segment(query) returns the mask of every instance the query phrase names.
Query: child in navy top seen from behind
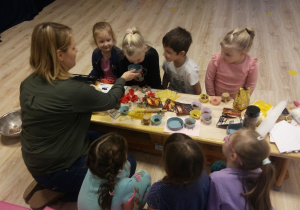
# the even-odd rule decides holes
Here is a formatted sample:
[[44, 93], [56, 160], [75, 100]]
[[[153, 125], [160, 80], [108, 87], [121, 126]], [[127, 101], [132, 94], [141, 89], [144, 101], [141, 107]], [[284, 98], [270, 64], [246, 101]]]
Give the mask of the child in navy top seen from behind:
[[185, 134], [177, 133], [173, 133], [166, 141], [163, 151], [163, 162], [166, 175], [162, 180], [153, 184], [147, 199], [148, 206], [148, 210], [160, 209], [161, 210], [192, 210], [197, 209], [204, 210], [207, 202], [209, 186], [209, 177], [203, 169], [205, 161], [202, 151], [198, 143]]
[[161, 89], [161, 81], [159, 63], [159, 57], [157, 51], [152, 47], [147, 45], [140, 31], [135, 27], [131, 29], [127, 29], [126, 33], [123, 39], [122, 48], [124, 55], [120, 62], [120, 66], [122, 71], [123, 72], [127, 71], [130, 64], [137, 64], [142, 65], [142, 71], [138, 77], [131, 81], [125, 84], [131, 86], [133, 85], [137, 85], [141, 87], [145, 86], [149, 86], [156, 89]]
[[163, 78], [163, 89], [168, 89], [183, 93], [193, 94], [197, 95], [201, 93], [201, 88], [199, 80], [199, 67], [194, 61], [187, 57], [187, 53], [190, 46], [192, 42], [192, 38], [190, 33], [181, 27], [177, 27], [166, 34], [163, 38], [162, 42], [163, 44], [165, 60], [163, 64], [164, 75]]
[[235, 132], [231, 135], [224, 138], [225, 142], [222, 148], [223, 153], [227, 160], [227, 168], [214, 172], [210, 174], [211, 182], [209, 193], [208, 206], [207, 204], [208, 210], [235, 210], [239, 209], [250, 210], [269, 210], [273, 209], [271, 204], [270, 195], [270, 191], [273, 186], [275, 178], [275, 170], [268, 157], [270, 153], [269, 143], [254, 130], [243, 129]]
[[93, 69], [88, 76], [93, 76], [97, 78], [100, 82], [109, 84], [114, 83], [116, 79], [120, 77], [122, 74], [120, 70], [119, 63], [120, 57], [122, 57], [122, 52], [119, 48], [115, 46], [116, 42], [115, 36], [111, 27], [109, 23], [105, 22], [99, 22], [94, 25], [93, 30], [93, 35], [94, 41], [97, 47], [93, 52], [92, 57], [92, 61]]

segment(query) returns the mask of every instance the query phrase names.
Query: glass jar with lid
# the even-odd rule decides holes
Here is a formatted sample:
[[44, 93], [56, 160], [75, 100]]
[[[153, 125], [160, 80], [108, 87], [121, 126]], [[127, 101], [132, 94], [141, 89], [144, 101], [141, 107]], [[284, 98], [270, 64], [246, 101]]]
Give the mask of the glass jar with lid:
[[255, 128], [258, 122], [258, 118], [260, 114], [260, 109], [259, 107], [254, 105], [249, 105], [251, 106], [248, 106], [244, 115], [243, 126], [246, 128], [256, 129]]

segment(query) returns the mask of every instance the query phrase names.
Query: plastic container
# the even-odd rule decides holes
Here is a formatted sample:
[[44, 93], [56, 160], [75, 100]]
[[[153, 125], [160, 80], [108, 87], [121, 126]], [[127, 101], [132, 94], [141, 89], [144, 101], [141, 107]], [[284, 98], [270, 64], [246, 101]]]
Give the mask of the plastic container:
[[206, 124], [210, 124], [212, 121], [212, 115], [207, 113], [201, 115], [201, 120]]
[[201, 114], [211, 114], [212, 112], [212, 110], [208, 107], [203, 107], [201, 110]]
[[255, 129], [258, 122], [258, 118], [260, 114], [260, 109], [259, 107], [254, 105], [249, 105], [251, 106], [248, 106], [244, 115], [243, 125], [246, 129], [247, 128]]
[[143, 69], [142, 65], [136, 64], [131, 64], [128, 66], [128, 70], [136, 69], [134, 70], [136, 70], [135, 73], [140, 73]]
[[153, 115], [152, 118], [152, 124], [156, 125], [160, 125], [162, 120], [162, 116], [158, 115]]
[[216, 106], [219, 105], [221, 101], [221, 97], [219, 96], [210, 96], [210, 100], [209, 100], [211, 104]]
[[167, 125], [170, 130], [177, 131], [183, 128], [184, 123], [182, 119], [177, 117], [172, 117], [167, 120]]
[[191, 113], [189, 113], [191, 117], [192, 118], [196, 119], [200, 119], [201, 114], [200, 110], [195, 109], [191, 111], [189, 112]]
[[185, 126], [187, 129], [191, 129], [195, 127], [196, 120], [192, 118], [186, 118], [185, 121]]
[[200, 102], [205, 103], [207, 103], [209, 100], [209, 95], [207, 94], [200, 94], [200, 99], [199, 97]]
[[238, 130], [243, 128], [243, 125], [241, 124], [229, 124], [227, 127], [227, 134], [232, 134]]
[[196, 102], [192, 102], [191, 105], [192, 106], [194, 110], [201, 110], [202, 104], [202, 103], [195, 101]]
[[119, 110], [120, 114], [124, 115], [128, 115], [129, 111], [129, 106], [122, 106]]

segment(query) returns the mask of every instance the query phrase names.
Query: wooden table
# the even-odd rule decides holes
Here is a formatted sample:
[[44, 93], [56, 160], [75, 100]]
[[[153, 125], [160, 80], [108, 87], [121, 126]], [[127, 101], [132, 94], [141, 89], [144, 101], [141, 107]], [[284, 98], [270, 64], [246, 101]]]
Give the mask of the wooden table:
[[[104, 112], [94, 113], [91, 119], [91, 129], [105, 132], [116, 132], [124, 136], [128, 140], [129, 149], [141, 151], [154, 154], [161, 155], [164, 142], [171, 133], [164, 132], [164, 128], [168, 117], [176, 116], [176, 113], [167, 112], [163, 118], [161, 125], [157, 126], [151, 125], [142, 125], [140, 120], [131, 119], [129, 116], [114, 119]], [[214, 106], [209, 103], [203, 103], [201, 107], [209, 107], [212, 111], [212, 124], [206, 125], [200, 122], [200, 131], [198, 136], [191, 136], [194, 140], [198, 141], [201, 146], [206, 157], [207, 162], [210, 164], [217, 160], [225, 160], [225, 159], [222, 153], [222, 146], [224, 142], [223, 138], [227, 135], [226, 129], [215, 127], [223, 110], [223, 107], [232, 108], [233, 99], [226, 103], [221, 102], [219, 106]], [[276, 166], [277, 172], [277, 176], [275, 190], [279, 190], [283, 180], [288, 177], [288, 167], [290, 159], [300, 159], [300, 153], [295, 153], [283, 154], [279, 152], [275, 144], [270, 142], [271, 151], [270, 155]], [[198, 101], [199, 96], [195, 95], [182, 94], [176, 101], [184, 103], [191, 103], [194, 101]], [[269, 142], [269, 137], [266, 138]], [[130, 108], [133, 109], [134, 105]], [[182, 117], [188, 117], [187, 115]]]

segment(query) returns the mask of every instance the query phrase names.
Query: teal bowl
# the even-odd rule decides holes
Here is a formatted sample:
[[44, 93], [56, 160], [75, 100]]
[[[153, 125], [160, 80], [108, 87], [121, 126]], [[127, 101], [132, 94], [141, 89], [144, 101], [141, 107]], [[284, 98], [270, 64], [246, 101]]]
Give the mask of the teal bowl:
[[232, 134], [238, 130], [243, 128], [243, 125], [241, 124], [229, 124], [227, 127], [227, 134], [230, 134], [228, 135]]
[[191, 129], [195, 127], [196, 121], [194, 118], [186, 118], [185, 121], [185, 127], [189, 129]]
[[184, 123], [182, 119], [177, 117], [172, 117], [167, 120], [167, 125], [170, 130], [177, 131], [183, 128]]
[[140, 73], [143, 69], [142, 65], [136, 64], [131, 64], [128, 66], [128, 70], [136, 69], [135, 70], [134, 74], [135, 73]]
[[119, 110], [120, 114], [124, 115], [128, 115], [129, 111], [129, 106], [122, 106]]
[[156, 125], [160, 125], [162, 120], [162, 117], [159, 115], [153, 115], [152, 118], [152, 124]]

